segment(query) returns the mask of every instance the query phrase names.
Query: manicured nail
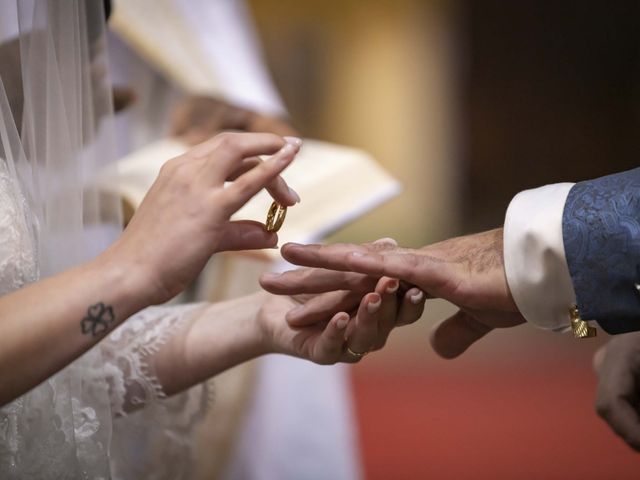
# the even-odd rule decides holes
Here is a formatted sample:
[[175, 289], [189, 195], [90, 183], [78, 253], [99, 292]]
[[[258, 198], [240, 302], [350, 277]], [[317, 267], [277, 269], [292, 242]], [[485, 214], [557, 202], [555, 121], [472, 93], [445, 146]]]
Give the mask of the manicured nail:
[[301, 201], [299, 194], [294, 190], [290, 187], [289, 186], [289, 191], [290, 195], [294, 197], [296, 199], [296, 203], [300, 203]]
[[399, 286], [399, 281], [397, 280], [395, 280], [393, 284], [388, 287], [387, 286], [386, 293], [391, 294], [395, 293], [398, 290]]
[[349, 321], [349, 316], [345, 314], [340, 316], [341, 317], [336, 320], [336, 327], [340, 330], [341, 330], [345, 329]]
[[381, 300], [379, 297], [377, 301], [368, 303], [367, 307], [367, 311], [371, 314], [377, 312], [381, 305]]
[[290, 143], [286, 143], [282, 148], [279, 153], [280, 153], [281, 161], [286, 159], [288, 160], [286, 157], [296, 151], [296, 147], [292, 144]]
[[299, 147], [303, 144], [302, 139], [301, 139], [297, 137], [289, 136], [285, 136], [284, 139], [287, 143]]
[[384, 237], [373, 242], [375, 244], [387, 244], [391, 245], [396, 246], [398, 245], [397, 241], [392, 238], [388, 237]]
[[410, 299], [411, 303], [418, 305], [423, 299], [424, 297], [424, 293], [421, 291], [419, 291], [419, 292], [411, 296], [410, 295]]

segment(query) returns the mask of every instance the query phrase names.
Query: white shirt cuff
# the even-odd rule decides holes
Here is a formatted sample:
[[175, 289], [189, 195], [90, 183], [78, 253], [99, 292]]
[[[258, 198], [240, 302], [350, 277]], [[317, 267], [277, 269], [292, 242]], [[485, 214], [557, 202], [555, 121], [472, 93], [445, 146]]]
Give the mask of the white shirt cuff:
[[504, 259], [507, 282], [517, 307], [526, 320], [541, 328], [561, 331], [570, 325], [569, 308], [575, 304], [575, 295], [565, 255], [562, 230], [562, 221], [564, 206], [573, 183], [559, 183], [521, 192], [512, 199], [506, 214], [504, 229]]

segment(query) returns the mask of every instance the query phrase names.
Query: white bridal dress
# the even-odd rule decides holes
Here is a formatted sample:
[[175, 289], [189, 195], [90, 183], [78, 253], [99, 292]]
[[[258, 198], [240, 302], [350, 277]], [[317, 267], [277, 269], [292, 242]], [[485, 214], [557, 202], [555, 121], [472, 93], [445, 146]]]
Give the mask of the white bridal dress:
[[[113, 169], [116, 140], [106, 53], [104, 1], [100, 0], [0, 0], [0, 296], [95, 257], [119, 235], [122, 226], [120, 200], [102, 195], [94, 179], [106, 168]], [[197, 306], [151, 307], [132, 317], [99, 344], [68, 367], [12, 403], [0, 407], [0, 479], [197, 479], [195, 432], [211, 403], [212, 387], [206, 383], [166, 400], [147, 359], [175, 332], [186, 323]], [[351, 479], [359, 478], [344, 370], [327, 369], [275, 355], [261, 361], [255, 404], [242, 427], [226, 478], [241, 479]], [[13, 47], [13, 55], [3, 53]], [[202, 0], [201, 7], [212, 5]]]
[[[104, 44], [104, 6], [102, 1], [6, 0], [3, 6], [3, 22], [13, 13], [18, 30], [12, 42], [5, 42], [1, 48], [15, 47], [14, 62], [0, 61], [0, 296], [93, 257], [119, 233], [121, 222], [119, 200], [101, 196], [92, 179], [113, 157], [112, 110]], [[0, 479], [193, 479], [193, 428], [211, 400], [211, 390], [207, 383], [167, 400], [147, 360], [188, 318], [197, 305], [149, 308], [135, 315], [94, 348], [54, 376], [10, 404], [0, 407]]]

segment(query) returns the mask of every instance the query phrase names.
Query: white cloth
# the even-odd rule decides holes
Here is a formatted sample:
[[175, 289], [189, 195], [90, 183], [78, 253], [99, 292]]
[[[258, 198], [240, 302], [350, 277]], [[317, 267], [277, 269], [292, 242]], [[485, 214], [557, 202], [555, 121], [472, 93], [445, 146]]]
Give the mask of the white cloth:
[[133, 2], [117, 2], [111, 21], [112, 29], [159, 72], [184, 92], [191, 94], [203, 94], [222, 98], [233, 104], [269, 115], [284, 115], [286, 111], [262, 58], [259, 40], [254, 27], [250, 13], [244, 1], [238, 0], [137, 0]]
[[362, 478], [359, 453], [356, 448], [357, 442], [349, 388], [349, 371], [345, 365], [330, 367], [316, 365], [309, 362], [280, 355], [268, 355], [261, 360], [255, 402], [244, 424], [233, 459], [222, 477], [225, 480], [353, 480]]
[[[8, 50], [10, 61], [0, 63], [0, 295], [8, 294], [46, 276], [56, 274], [98, 254], [121, 229], [120, 199], [100, 194], [94, 181], [96, 174], [112, 160], [112, 105], [108, 72], [103, 42], [105, 22], [102, 2], [80, 0], [7, 0], [0, 2], [1, 26], [12, 25], [20, 34], [18, 43], [3, 48], [20, 48], [20, 57]], [[199, 414], [209, 395], [199, 386], [191, 403], [191, 392], [180, 399], [160, 401], [163, 396], [148, 356], [159, 349], [177, 327], [181, 326], [194, 306], [145, 310], [130, 319], [99, 344], [52, 377], [0, 409], [0, 479], [32, 479], [188, 478], [193, 463], [188, 432]], [[140, 409], [131, 415], [122, 415], [133, 407]], [[148, 440], [142, 450], [141, 435]]]
[[[147, 357], [158, 351], [198, 305], [188, 305], [178, 307], [155, 307], [144, 310], [128, 320], [99, 345], [62, 371], [19, 399], [0, 408], [0, 477], [25, 479], [72, 478], [99, 478], [189, 478], [194, 463], [193, 436], [196, 421], [203, 416], [211, 398], [211, 388], [205, 383], [167, 401]], [[0, 159], [0, 295], [7, 294], [39, 279], [39, 270], [35, 246], [25, 220], [28, 206], [7, 167], [5, 160]], [[69, 408], [72, 412], [72, 422], [65, 422], [58, 408]], [[79, 389], [65, 387], [81, 380], [84, 385]], [[111, 417], [100, 416], [105, 406]], [[126, 415], [126, 410], [140, 409], [131, 415]]]
[[222, 96], [231, 103], [266, 114], [279, 116], [287, 113], [281, 99], [272, 81], [262, 57], [262, 53], [249, 10], [244, 1], [234, 0], [177, 0], [176, 5], [193, 29], [192, 33], [198, 37], [202, 49], [216, 74]]
[[507, 281], [515, 302], [525, 319], [540, 328], [562, 331], [570, 324], [569, 309], [575, 302], [575, 295], [565, 255], [562, 227], [563, 210], [566, 200], [573, 183], [559, 183], [521, 192], [513, 198], [507, 210], [504, 227], [504, 259]]

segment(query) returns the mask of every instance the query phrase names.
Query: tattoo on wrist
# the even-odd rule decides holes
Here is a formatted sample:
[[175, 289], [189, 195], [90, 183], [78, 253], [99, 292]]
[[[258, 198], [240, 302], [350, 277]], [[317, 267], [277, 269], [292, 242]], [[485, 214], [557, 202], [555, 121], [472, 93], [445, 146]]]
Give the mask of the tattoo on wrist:
[[81, 330], [83, 334], [91, 334], [94, 336], [100, 335], [108, 331], [109, 327], [115, 320], [115, 315], [112, 307], [106, 305], [102, 302], [93, 305], [88, 308], [87, 313], [81, 322]]

